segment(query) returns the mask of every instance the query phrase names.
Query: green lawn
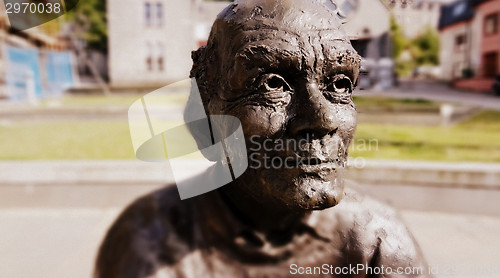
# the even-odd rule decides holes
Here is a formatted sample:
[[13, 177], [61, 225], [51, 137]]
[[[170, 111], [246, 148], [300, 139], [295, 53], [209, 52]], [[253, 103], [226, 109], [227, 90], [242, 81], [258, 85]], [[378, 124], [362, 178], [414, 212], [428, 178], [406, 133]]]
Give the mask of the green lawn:
[[[451, 127], [431, 126], [433, 127], [419, 126], [389, 125], [359, 123], [354, 142], [350, 149], [350, 156], [378, 159], [458, 161], [500, 162], [500, 111], [485, 111], [462, 123]], [[135, 159], [127, 123], [123, 121], [84, 121], [78, 122], [13, 123], [9, 124], [0, 122], [0, 160], [69, 160], [92, 159]], [[404, 100], [376, 98], [363, 98], [357, 97], [356, 102], [360, 109], [378, 109], [399, 111], [402, 109], [425, 112], [437, 109], [438, 104], [420, 100]], [[128, 105], [141, 96], [133, 95], [108, 98], [97, 96], [84, 97], [86, 96], [73, 97], [63, 100], [64, 106], [81, 105]], [[185, 100], [185, 95], [172, 95], [171, 103], [179, 103]], [[176, 143], [181, 147], [184, 142], [180, 141]], [[181, 123], [172, 123], [173, 127]]]
[[[358, 109], [366, 111], [383, 111], [390, 112], [405, 111], [428, 112], [434, 112], [439, 110], [439, 104], [437, 103], [421, 99], [397, 99], [378, 97], [364, 97], [354, 96], [354, 100]], [[60, 99], [54, 100], [45, 100], [41, 102], [41, 107], [47, 107], [55, 105], [68, 108], [77, 107], [85, 108], [92, 107], [121, 106], [129, 106], [144, 95], [138, 94], [116, 94], [111, 96], [95, 95], [69, 95]], [[161, 95], [158, 100], [164, 103], [168, 103], [180, 105], [185, 104], [188, 97], [188, 94], [175, 93]]]
[[87, 122], [65, 122], [35, 123], [17, 123], [11, 126], [0, 126], [0, 160], [69, 160], [92, 159], [134, 159], [134, 154], [128, 128], [128, 123], [124, 122], [85, 121]]
[[[55, 100], [45, 100], [41, 102], [40, 107], [45, 107], [58, 106], [68, 108], [76, 107], [80, 108], [118, 106], [128, 107], [143, 96], [142, 94], [117, 94], [109, 96], [97, 95], [71, 95]], [[161, 101], [162, 103], [179, 104], [185, 104], [188, 97], [188, 94], [173, 93], [171, 94], [165, 94], [156, 98], [157, 101]]]
[[440, 104], [438, 103], [422, 99], [401, 99], [378, 97], [366, 97], [354, 96], [353, 98], [356, 105], [358, 111], [375, 112], [399, 112], [403, 111], [408, 112], [423, 112], [421, 113], [435, 112], [435, 113], [439, 112], [439, 108]]
[[458, 125], [451, 127], [426, 127], [368, 124], [359, 124], [354, 144], [350, 149], [351, 157], [358, 157], [384, 159], [422, 160], [445, 161], [467, 161], [500, 162], [500, 112], [490, 111], [485, 111]]

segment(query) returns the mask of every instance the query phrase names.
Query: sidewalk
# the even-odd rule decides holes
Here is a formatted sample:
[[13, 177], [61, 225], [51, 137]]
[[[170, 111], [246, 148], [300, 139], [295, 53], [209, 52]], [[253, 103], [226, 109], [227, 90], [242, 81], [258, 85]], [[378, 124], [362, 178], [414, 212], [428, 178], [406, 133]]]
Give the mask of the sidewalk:
[[[60, 184], [57, 190], [60, 194], [59, 198], [49, 199], [30, 207], [30, 202], [44, 195], [43, 191], [49, 189], [44, 186], [17, 186], [9, 188], [10, 194], [5, 194], [5, 187], [0, 186], [1, 196], [11, 198], [11, 207], [0, 207], [0, 257], [0, 277], [33, 278], [90, 278], [97, 250], [107, 230], [124, 206], [137, 197], [156, 188], [157, 186], [134, 185], [122, 186], [111, 185], [105, 186]], [[500, 227], [500, 215], [492, 216], [473, 214], [400, 209], [399, 213], [419, 243], [429, 264], [440, 267], [443, 273], [436, 278], [479, 277], [500, 277], [500, 273], [496, 272], [489, 276], [471, 275], [443, 275], [445, 266], [476, 265], [499, 265], [498, 252], [500, 245], [498, 234]], [[31, 197], [17, 200], [13, 193], [18, 190]], [[52, 202], [53, 199], [71, 199], [65, 203]], [[96, 204], [95, 198], [103, 200]]]

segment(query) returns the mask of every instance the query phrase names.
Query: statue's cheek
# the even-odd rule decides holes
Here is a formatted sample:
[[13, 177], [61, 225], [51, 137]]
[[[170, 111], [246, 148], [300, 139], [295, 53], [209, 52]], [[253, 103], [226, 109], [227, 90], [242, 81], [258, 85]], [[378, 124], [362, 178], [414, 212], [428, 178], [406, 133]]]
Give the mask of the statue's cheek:
[[345, 108], [342, 112], [338, 113], [340, 126], [339, 127], [339, 136], [343, 139], [344, 143], [349, 143], [353, 138], [356, 130], [357, 120], [357, 113], [355, 109], [353, 108]]
[[355, 109], [349, 106], [345, 105], [343, 105], [343, 109], [339, 109], [339, 113], [337, 113], [337, 114], [342, 125], [344, 125], [346, 129], [350, 129], [355, 128], [355, 127], [357, 123], [357, 113]]
[[248, 136], [252, 136], [256, 135], [261, 136], [264, 138], [271, 138], [284, 129], [286, 118], [286, 113], [284, 109], [274, 107], [258, 106], [247, 106], [241, 109], [238, 118], [241, 120], [245, 135]]

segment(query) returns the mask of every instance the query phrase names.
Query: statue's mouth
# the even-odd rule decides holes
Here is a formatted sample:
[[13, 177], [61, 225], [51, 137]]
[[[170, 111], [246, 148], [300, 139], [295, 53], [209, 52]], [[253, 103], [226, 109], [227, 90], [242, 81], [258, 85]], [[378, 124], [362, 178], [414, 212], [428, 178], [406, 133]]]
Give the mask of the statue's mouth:
[[337, 161], [330, 159], [324, 160], [317, 158], [310, 158], [306, 159], [298, 160], [300, 166], [301, 165], [307, 165], [311, 166], [323, 164], [329, 164], [334, 163]]
[[308, 173], [331, 171], [342, 168], [345, 168], [347, 155], [344, 145], [340, 138], [335, 140], [314, 140], [310, 142], [303, 143], [290, 140], [281, 141], [275, 140], [270, 143], [265, 141], [258, 147], [253, 146], [249, 150], [248, 154], [250, 167], [254, 168], [290, 170], [297, 169], [299, 172]]
[[344, 166], [343, 160], [339, 159], [325, 158], [322, 159], [317, 157], [301, 157], [293, 160], [286, 160], [286, 166], [289, 168], [297, 168], [305, 170], [320, 170], [324, 169], [333, 170], [337, 168], [343, 168]]

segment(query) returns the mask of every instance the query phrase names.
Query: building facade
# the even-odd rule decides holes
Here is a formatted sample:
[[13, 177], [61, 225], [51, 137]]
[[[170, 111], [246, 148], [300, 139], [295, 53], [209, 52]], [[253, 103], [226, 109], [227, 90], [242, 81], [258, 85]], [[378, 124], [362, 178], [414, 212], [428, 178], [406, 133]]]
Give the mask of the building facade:
[[[205, 44], [208, 38], [212, 24], [218, 13], [224, 9], [229, 3], [224, 1], [213, 1], [191, 0], [182, 1], [174, 0], [108, 0], [108, 25], [109, 55], [108, 59], [110, 83], [113, 88], [148, 87], [157, 87], [187, 78], [192, 64], [190, 52]], [[369, 1], [361, 0], [317, 0], [325, 2], [326, 7], [342, 9], [342, 14], [346, 15], [345, 28], [355, 47], [362, 56], [376, 67], [379, 59], [391, 57], [391, 49], [389, 33], [390, 27], [390, 11], [384, 0]]]
[[481, 39], [480, 54], [480, 67], [478, 70], [478, 75], [485, 78], [493, 78], [500, 73], [500, 0], [493, 0], [491, 1], [478, 1], [476, 6], [477, 16], [477, 24], [482, 26], [482, 32], [480, 32]]
[[[67, 46], [65, 42], [55, 37], [50, 36], [44, 33], [39, 26], [31, 28], [27, 30], [18, 30], [13, 28], [10, 23], [3, 2], [0, 6], [0, 99], [13, 99], [13, 95], [24, 95], [28, 81], [33, 81], [38, 93], [53, 91], [55, 79], [60, 76], [55, 76], [53, 71], [47, 73], [47, 67], [53, 66], [54, 57], [60, 58], [57, 52], [65, 50]], [[73, 79], [76, 79], [73, 73], [73, 68], [68, 69]], [[67, 56], [69, 61], [69, 54]]]
[[480, 42], [480, 34], [473, 31], [480, 29], [479, 22], [475, 16], [474, 7], [472, 1], [468, 0], [459, 0], [443, 7], [439, 27], [441, 38], [441, 51], [440, 55], [441, 59], [442, 77], [446, 80], [452, 80], [459, 79], [477, 70], [480, 62], [479, 52]]
[[162, 86], [168, 83], [187, 78], [191, 67], [191, 52], [199, 47], [208, 37], [211, 25], [219, 11], [229, 3], [225, 2], [204, 2], [197, 0], [188, 0], [184, 1], [172, 0], [108, 0], [108, 10], [109, 70], [110, 83], [112, 87], [146, 87]]
[[460, 0], [443, 7], [440, 22], [442, 71], [444, 79], [449, 81], [453, 81], [456, 87], [480, 91], [490, 91], [492, 86], [495, 75], [500, 74], [500, 0]]
[[358, 85], [361, 89], [365, 89], [373, 87], [380, 88], [387, 88], [395, 86], [394, 73], [394, 63], [392, 57], [392, 43], [390, 35], [390, 8], [385, 1], [367, 1], [360, 0], [354, 1], [356, 4], [351, 16], [347, 17], [344, 26], [346, 32], [351, 40], [352, 45], [363, 58], [362, 63], [362, 69]]

